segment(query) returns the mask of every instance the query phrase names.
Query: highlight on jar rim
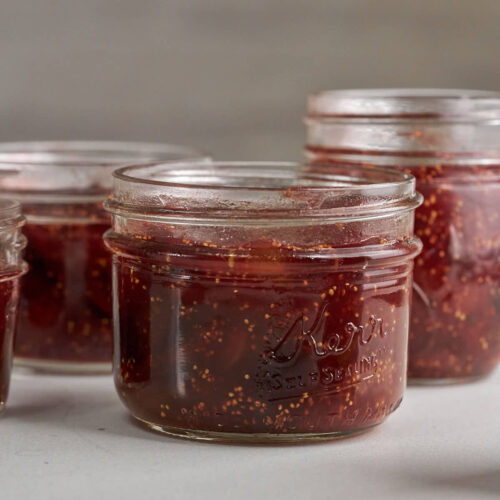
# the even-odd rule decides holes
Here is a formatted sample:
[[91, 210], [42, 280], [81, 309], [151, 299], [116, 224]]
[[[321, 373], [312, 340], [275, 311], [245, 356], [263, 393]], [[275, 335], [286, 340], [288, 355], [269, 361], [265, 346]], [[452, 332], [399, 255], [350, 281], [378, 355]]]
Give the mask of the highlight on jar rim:
[[402, 89], [355, 89], [323, 91], [309, 95], [307, 105], [307, 117], [321, 119], [355, 119], [376, 120], [383, 119], [395, 121], [412, 119], [426, 121], [476, 121], [496, 119], [500, 119], [500, 92], [490, 91], [455, 89], [412, 88]]

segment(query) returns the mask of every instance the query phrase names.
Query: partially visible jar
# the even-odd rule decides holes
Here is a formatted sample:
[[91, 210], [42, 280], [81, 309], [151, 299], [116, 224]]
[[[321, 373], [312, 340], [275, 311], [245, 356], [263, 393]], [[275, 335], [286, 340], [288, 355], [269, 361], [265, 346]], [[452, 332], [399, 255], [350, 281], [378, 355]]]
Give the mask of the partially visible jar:
[[314, 161], [360, 165], [392, 166], [413, 174], [417, 180], [417, 188], [424, 196], [424, 203], [416, 212], [416, 234], [423, 240], [424, 250], [416, 261], [409, 352], [409, 378], [416, 383], [455, 383], [483, 377], [492, 372], [500, 360], [500, 93], [480, 91], [390, 89], [384, 90], [332, 91], [310, 96], [307, 120], [307, 156]]
[[191, 159], [203, 161], [203, 155], [190, 148], [160, 144], [105, 142], [36, 142], [0, 144], [0, 168], [15, 174], [0, 177], [0, 193], [19, 200], [27, 220], [24, 232], [28, 239], [25, 257], [30, 267], [29, 273], [24, 277], [20, 303], [19, 326], [15, 344], [15, 365], [39, 370], [82, 373], [110, 372], [112, 355], [111, 298], [111, 270], [109, 254], [104, 246], [102, 235], [109, 228], [110, 219], [102, 207], [102, 201], [109, 193], [112, 182], [112, 171], [120, 166], [146, 161]]
[[115, 171], [114, 192], [105, 205], [113, 215], [113, 227], [104, 237], [113, 254], [115, 348], [114, 373], [118, 394], [133, 416], [154, 430], [192, 439], [261, 442], [330, 439], [359, 433], [380, 423], [400, 405], [405, 385], [412, 261], [420, 249], [420, 241], [413, 236], [414, 209], [421, 201], [411, 176], [391, 170], [337, 168], [281, 163], [217, 163], [199, 168], [161, 163]]
[[20, 280], [21, 275], [26, 272], [26, 265], [22, 259], [22, 251], [25, 246], [26, 239], [21, 233], [21, 227], [24, 223], [19, 204], [15, 202], [6, 200], [0, 200], [0, 412], [4, 409], [8, 394], [12, 364], [14, 337], [17, 320]]

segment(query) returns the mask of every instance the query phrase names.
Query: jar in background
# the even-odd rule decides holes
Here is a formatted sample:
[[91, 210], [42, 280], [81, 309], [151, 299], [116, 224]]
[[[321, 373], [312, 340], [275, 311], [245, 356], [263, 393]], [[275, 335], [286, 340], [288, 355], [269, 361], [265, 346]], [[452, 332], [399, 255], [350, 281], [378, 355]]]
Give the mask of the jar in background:
[[415, 231], [424, 244], [422, 254], [416, 259], [409, 353], [409, 378], [418, 383], [447, 383], [471, 380], [488, 375], [500, 361], [500, 93], [458, 90], [392, 90], [325, 91], [310, 97], [307, 120], [307, 156], [314, 161], [397, 167], [414, 175], [417, 180], [417, 188], [424, 196], [424, 203], [416, 212]]
[[23, 279], [19, 317], [19, 326], [15, 344], [15, 365], [42, 370], [68, 372], [107, 372], [111, 370], [112, 348], [111, 303], [111, 270], [109, 253], [105, 248], [101, 237], [110, 224], [109, 216], [102, 208], [102, 200], [108, 195], [112, 182], [111, 172], [118, 166], [152, 160], [173, 160], [201, 158], [200, 154], [191, 149], [178, 146], [156, 144], [101, 142], [0, 143], [0, 168], [14, 174], [0, 177], [0, 190], [2, 194], [20, 200], [27, 222], [24, 231], [29, 243], [24, 255], [31, 269]]
[[105, 206], [114, 215], [112, 228], [104, 237], [113, 254], [113, 280], [115, 340], [114, 373], [118, 394], [133, 416], [155, 430], [191, 439], [264, 442], [330, 439], [359, 433], [380, 423], [400, 404], [406, 381], [407, 340], [413, 259], [420, 249], [420, 241], [413, 236], [414, 209], [420, 202], [411, 176], [393, 170], [312, 166], [283, 163], [215, 163], [198, 167], [161, 163], [116, 170], [113, 191]]
[[25, 244], [25, 238], [20, 232], [25, 219], [21, 216], [20, 206], [15, 202], [0, 199], [0, 412], [4, 409], [8, 394], [12, 363], [14, 336], [16, 327], [19, 296], [20, 277], [26, 270], [26, 265], [23, 261], [21, 254]]

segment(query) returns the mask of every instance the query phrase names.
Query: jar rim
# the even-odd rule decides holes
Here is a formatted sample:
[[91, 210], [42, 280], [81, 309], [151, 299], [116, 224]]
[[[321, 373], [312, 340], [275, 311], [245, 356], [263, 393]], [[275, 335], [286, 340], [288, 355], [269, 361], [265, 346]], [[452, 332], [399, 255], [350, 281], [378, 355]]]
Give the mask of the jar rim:
[[117, 141], [36, 141], [32, 142], [22, 142], [0, 143], [0, 188], [5, 192], [12, 193], [19, 199], [40, 202], [92, 202], [101, 199], [112, 187], [112, 171], [122, 166], [146, 161], [199, 161], [209, 159], [208, 155], [188, 146], [160, 143]]
[[[274, 177], [259, 179], [258, 185], [237, 185], [219, 184], [164, 181], [145, 177], [162, 173], [170, 176], [170, 172], [160, 171], [166, 168], [170, 171], [176, 171], [182, 174], [182, 179], [192, 178], [193, 171], [188, 175], [187, 167], [196, 167], [227, 170], [233, 167], [244, 170], [251, 168], [260, 169], [266, 167], [276, 168], [281, 171], [285, 172], [303, 165], [309, 165], [290, 161], [212, 161], [196, 164], [185, 162], [153, 162], [137, 165], [129, 165], [116, 169], [113, 173], [113, 177], [120, 181], [169, 187], [205, 189], [269, 191], [280, 191], [284, 189], [296, 187], [296, 184], [262, 186], [262, 182], [275, 181]], [[371, 179], [368, 175], [365, 183], [353, 182], [362, 178], [352, 176], [353, 180], [349, 187], [363, 189], [368, 185], [388, 185], [403, 182], [411, 182], [412, 176], [407, 173], [381, 167], [360, 167], [359, 171], [374, 173], [392, 179], [381, 183]], [[332, 179], [324, 169], [337, 169], [341, 166], [334, 166], [324, 163], [308, 164], [317, 171], [311, 181], [315, 183], [306, 187], [313, 189], [344, 189], [345, 185], [341, 185], [342, 179]]]
[[421, 121], [440, 121], [444, 122], [457, 121], [473, 122], [482, 121], [500, 120], [500, 92], [483, 90], [416, 88], [379, 88], [371, 89], [327, 90], [312, 94], [308, 97], [306, 121], [311, 120], [344, 121], [363, 120], [391, 122], [405, 122], [410, 120]]
[[330, 165], [317, 163], [234, 161], [217, 162], [213, 161], [205, 163], [160, 162], [124, 167], [114, 171], [114, 191], [105, 203], [105, 208], [112, 213], [132, 217], [161, 219], [166, 220], [192, 219], [197, 221], [234, 220], [261, 223], [265, 220], [273, 223], [277, 220], [299, 220], [325, 218], [334, 220], [374, 218], [398, 211], [413, 210], [420, 202], [419, 195], [415, 193], [415, 181], [412, 175], [392, 169], [376, 167]]
[[[208, 157], [208, 155], [192, 147], [168, 143], [127, 141], [26, 141], [0, 143], [0, 165], [14, 166], [24, 166], [77, 168], [108, 167], [112, 169], [139, 161], [152, 161], [156, 160], [171, 161], [176, 161], [193, 158]], [[148, 156], [153, 156], [149, 160]]]

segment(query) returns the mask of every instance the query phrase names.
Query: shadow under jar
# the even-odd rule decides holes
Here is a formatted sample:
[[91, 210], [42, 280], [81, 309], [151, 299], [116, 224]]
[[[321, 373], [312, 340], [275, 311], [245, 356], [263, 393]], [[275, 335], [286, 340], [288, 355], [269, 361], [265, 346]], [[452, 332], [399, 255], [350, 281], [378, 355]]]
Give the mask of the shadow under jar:
[[154, 430], [194, 439], [259, 442], [328, 439], [357, 434], [380, 423], [400, 404], [405, 385], [412, 261], [422, 245], [413, 235], [414, 210], [420, 201], [411, 176], [392, 170], [312, 166], [284, 163], [216, 163], [198, 168], [160, 164], [121, 169], [115, 173], [114, 190], [105, 207], [114, 215], [112, 228], [104, 237], [113, 254], [113, 280], [115, 340], [114, 373], [118, 394], [133, 416]]
[[111, 293], [111, 268], [109, 252], [105, 248], [102, 235], [110, 227], [110, 216], [102, 209], [102, 200], [109, 194], [112, 182], [112, 171], [120, 166], [136, 162], [203, 158], [190, 148], [168, 145], [140, 143], [99, 142], [35, 142], [0, 144], [0, 168], [10, 175], [0, 176], [0, 188], [2, 194], [20, 200], [27, 222], [23, 230], [29, 241], [24, 255], [30, 268], [23, 280], [20, 304], [19, 326], [15, 344], [15, 362], [18, 366], [47, 371], [86, 373], [110, 372], [112, 356]]
[[20, 278], [26, 271], [26, 265], [23, 261], [21, 255], [26, 239], [21, 233], [21, 227], [24, 223], [19, 204], [15, 202], [6, 200], [0, 200], [0, 412], [4, 409], [8, 394], [12, 364], [14, 337], [17, 320]]
[[336, 91], [319, 93], [310, 97], [307, 120], [307, 155], [312, 161], [396, 167], [414, 175], [417, 181], [417, 190], [424, 195], [424, 203], [416, 212], [415, 231], [424, 244], [422, 254], [416, 259], [409, 350], [409, 378], [415, 383], [433, 384], [463, 382], [486, 376], [493, 371], [500, 359], [500, 93], [478, 91], [419, 89]]

